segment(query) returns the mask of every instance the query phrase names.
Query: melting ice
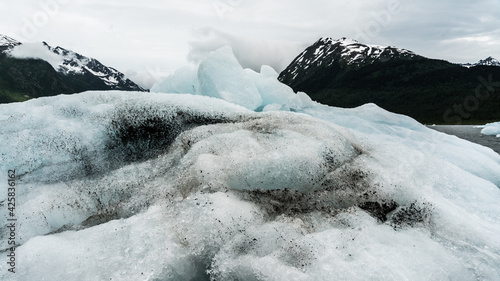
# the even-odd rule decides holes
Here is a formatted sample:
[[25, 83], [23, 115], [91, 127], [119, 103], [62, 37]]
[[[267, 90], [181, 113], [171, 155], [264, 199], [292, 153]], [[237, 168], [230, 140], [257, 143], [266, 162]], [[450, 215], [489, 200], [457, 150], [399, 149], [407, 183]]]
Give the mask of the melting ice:
[[[428, 129], [410, 118], [388, 112], [371, 103], [351, 110], [315, 104], [303, 93], [297, 94], [276, 80], [277, 73], [267, 66], [258, 73], [241, 67], [227, 47], [209, 55], [198, 67], [181, 69], [154, 88], [157, 93], [95, 92], [45, 98], [0, 106], [0, 163], [4, 176], [10, 168], [17, 172], [16, 210], [18, 221], [16, 275], [8, 272], [6, 262], [0, 262], [0, 279], [5, 280], [475, 280], [495, 280], [500, 278], [500, 156], [490, 149]], [[0, 192], [2, 222], [7, 223], [6, 192]], [[7, 249], [7, 231], [4, 226], [0, 232], [3, 250]]]
[[480, 127], [484, 127], [483, 128], [481, 131], [482, 134], [489, 135], [495, 135], [498, 137], [500, 137], [500, 122], [497, 122], [493, 123], [489, 123]]

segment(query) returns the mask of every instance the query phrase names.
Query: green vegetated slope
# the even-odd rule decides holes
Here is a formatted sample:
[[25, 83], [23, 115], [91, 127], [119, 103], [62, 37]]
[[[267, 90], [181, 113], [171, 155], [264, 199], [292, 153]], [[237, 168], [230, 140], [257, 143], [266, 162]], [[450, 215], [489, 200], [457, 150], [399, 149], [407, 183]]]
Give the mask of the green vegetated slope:
[[0, 102], [3, 103], [24, 101], [33, 98], [63, 94], [75, 93], [88, 90], [104, 90], [108, 89], [104, 82], [92, 75], [78, 76], [65, 75], [56, 71], [48, 62], [40, 59], [19, 59], [10, 57], [5, 54], [0, 54]]
[[[380, 60], [364, 64], [360, 63], [349, 65], [338, 59], [339, 55], [334, 53], [323, 57], [324, 62], [319, 62], [313, 57], [314, 62], [304, 66], [302, 57], [306, 59], [308, 54], [317, 53], [314, 49], [307, 50], [281, 73], [279, 79], [297, 91], [303, 91], [310, 95], [312, 99], [327, 105], [350, 108], [369, 103], [374, 103], [389, 111], [407, 115], [423, 123], [450, 124], [478, 124], [500, 120], [500, 66], [477, 66], [468, 68], [442, 60], [430, 59], [418, 56], [403, 59], [395, 58], [384, 61]], [[330, 59], [336, 54], [336, 59]]]
[[424, 123], [481, 123], [500, 120], [500, 87], [496, 86], [495, 80], [500, 82], [500, 67], [478, 66], [469, 69], [459, 66], [432, 60], [424, 60], [422, 61], [407, 61], [380, 63], [364, 67], [358, 70], [345, 73], [342, 78], [310, 93], [312, 98], [325, 104], [343, 107], [355, 107], [370, 102], [374, 103], [390, 111], [410, 116]]
[[[77, 74], [66, 74], [60, 71], [56, 71], [48, 62], [40, 59], [21, 59], [12, 57], [0, 52], [0, 103], [20, 102], [34, 98], [64, 94], [69, 94], [95, 90], [108, 90], [145, 91], [130, 80], [120, 77], [121, 81], [116, 85], [107, 85], [103, 79], [89, 71], [85, 69]], [[104, 68], [104, 66], [98, 65], [96, 67]]]
[[0, 103], [23, 101], [32, 98], [47, 95], [51, 95], [70, 92], [71, 88], [63, 80], [52, 67], [50, 64], [42, 60], [30, 59], [20, 59], [12, 58], [4, 54], [0, 54]]

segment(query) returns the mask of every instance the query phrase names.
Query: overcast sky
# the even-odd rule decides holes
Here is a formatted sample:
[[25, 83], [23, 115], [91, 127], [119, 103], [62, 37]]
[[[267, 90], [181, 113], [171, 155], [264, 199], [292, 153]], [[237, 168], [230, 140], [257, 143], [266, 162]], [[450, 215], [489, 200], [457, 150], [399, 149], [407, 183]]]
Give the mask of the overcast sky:
[[0, 32], [22, 42], [37, 42], [44, 41], [53, 46], [60, 46], [94, 58], [125, 73], [137, 83], [149, 87], [156, 81], [188, 63], [196, 63], [208, 52], [224, 45], [231, 45], [242, 66], [258, 69], [262, 64], [272, 65], [279, 72], [306, 47], [325, 36], [334, 38], [349, 37], [364, 43], [395, 46], [411, 50], [426, 57], [446, 59], [452, 62], [475, 62], [490, 56], [500, 59], [500, 0], [352, 0], [348, 1], [314, 0], [304, 1], [290, 0], [125, 0], [2, 0], [0, 7]]

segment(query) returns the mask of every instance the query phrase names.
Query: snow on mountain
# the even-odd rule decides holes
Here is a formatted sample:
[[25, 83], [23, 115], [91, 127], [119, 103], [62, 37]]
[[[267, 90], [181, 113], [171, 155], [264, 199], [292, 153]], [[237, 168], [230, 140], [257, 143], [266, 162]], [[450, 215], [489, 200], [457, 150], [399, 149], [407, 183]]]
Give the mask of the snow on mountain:
[[10, 49], [16, 46], [21, 44], [21, 43], [14, 39], [5, 35], [0, 34], [0, 52], [2, 52]]
[[387, 61], [394, 58], [398, 58], [411, 59], [419, 56], [411, 51], [388, 46], [372, 45], [362, 44], [355, 40], [349, 39], [345, 37], [337, 40], [325, 37], [319, 40], [300, 54], [290, 65], [292, 69], [287, 68], [284, 72], [292, 74], [294, 79], [298, 74], [298, 70], [306, 70], [312, 66], [320, 67], [325, 64], [328, 66], [336, 63], [342, 65], [354, 66], [373, 63], [377, 61]]
[[491, 56], [483, 60], [479, 60], [477, 63], [471, 64], [472, 63], [461, 64], [461, 66], [469, 68], [471, 67], [478, 66], [500, 66], [500, 62]]
[[[97, 60], [93, 58], [86, 57], [70, 50], [67, 50], [61, 47], [52, 47], [45, 42], [42, 43], [43, 48], [36, 43], [24, 44], [4, 35], [0, 35], [0, 51], [7, 52], [11, 55], [18, 58], [39, 58], [48, 61], [53, 66], [55, 70], [60, 72], [66, 75], [78, 77], [83, 77], [90, 75], [97, 77], [107, 86], [112, 90], [145, 91], [145, 90], [126, 77], [124, 74], [113, 68], [105, 66]], [[49, 54], [43, 49], [47, 49], [51, 52]]]
[[119, 90], [126, 90], [144, 91], [144, 89], [134, 83], [130, 80], [126, 78], [124, 74], [111, 67], [107, 67], [95, 59], [83, 56], [77, 53], [58, 46], [54, 48], [49, 45], [45, 42], [43, 43], [48, 49], [62, 58], [62, 62], [57, 70], [67, 75], [81, 75], [90, 74], [99, 78], [108, 86], [112, 89]]
[[[382, 46], [361, 44], [353, 40], [343, 38], [336, 40], [329, 38], [321, 38], [298, 55], [279, 75], [279, 81], [289, 86], [296, 92], [305, 92], [315, 101], [334, 106], [351, 108], [368, 103], [374, 103], [385, 109], [410, 116], [421, 122], [456, 124], [463, 121], [483, 123], [500, 117], [500, 112], [496, 109], [500, 104], [500, 100], [490, 99], [491, 106], [481, 106], [472, 114], [450, 117], [449, 108], [458, 100], [465, 100], [470, 93], [476, 91], [477, 77], [500, 76], [500, 68], [490, 67], [481, 67], [465, 69], [453, 63], [438, 59], [432, 59], [420, 56], [408, 50]], [[494, 65], [494, 59], [486, 59], [481, 63]]]
[[[93, 92], [44, 98], [0, 106], [0, 168], [5, 174], [16, 169], [16, 249], [8, 248], [8, 192], [0, 192], [2, 226], [0, 233], [2, 256], [15, 252], [16, 274], [7, 271], [13, 264], [0, 262], [1, 280], [388, 280], [496, 280], [500, 274], [500, 156], [490, 149], [429, 129], [409, 117], [388, 112], [371, 103], [352, 109], [335, 108], [315, 103], [299, 103], [284, 90], [271, 69], [264, 67], [260, 73], [241, 71], [228, 48], [213, 53], [195, 70], [178, 72], [157, 87], [191, 91], [195, 84], [195, 94], [139, 93], [135, 95], [117, 91]], [[272, 106], [273, 111], [259, 112], [248, 109], [257, 106], [258, 94], [261, 107]], [[237, 104], [227, 102], [237, 100], [238, 94], [244, 102]]]

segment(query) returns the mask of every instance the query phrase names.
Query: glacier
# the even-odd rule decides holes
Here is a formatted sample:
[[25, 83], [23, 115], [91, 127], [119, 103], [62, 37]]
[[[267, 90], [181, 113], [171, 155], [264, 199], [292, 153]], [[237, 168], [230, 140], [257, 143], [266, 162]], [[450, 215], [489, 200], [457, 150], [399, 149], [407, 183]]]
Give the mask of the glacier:
[[190, 94], [214, 97], [242, 106], [251, 110], [262, 111], [289, 110], [299, 110], [305, 107], [313, 105], [313, 101], [304, 93], [300, 92], [295, 94], [291, 88], [284, 84], [276, 82], [278, 74], [272, 67], [264, 65], [258, 73], [250, 69], [243, 69], [232, 52], [232, 48], [227, 46], [210, 53], [197, 67], [187, 66], [178, 70], [172, 75], [168, 77], [163, 81], [153, 86], [152, 91], [160, 93], [167, 93]]
[[336, 108], [315, 103], [304, 93], [296, 93], [276, 80], [277, 72], [265, 65], [259, 73], [241, 67], [228, 47], [210, 53], [199, 66], [183, 68], [155, 86], [152, 93], [110, 91], [54, 96], [0, 106], [0, 164], [6, 186], [8, 170], [16, 169], [16, 273], [8, 272], [7, 192], [0, 192], [2, 222], [0, 280], [497, 280], [500, 276], [500, 156], [490, 149], [427, 128], [409, 117], [391, 113], [373, 104], [351, 109]]

